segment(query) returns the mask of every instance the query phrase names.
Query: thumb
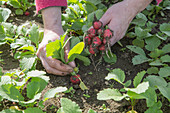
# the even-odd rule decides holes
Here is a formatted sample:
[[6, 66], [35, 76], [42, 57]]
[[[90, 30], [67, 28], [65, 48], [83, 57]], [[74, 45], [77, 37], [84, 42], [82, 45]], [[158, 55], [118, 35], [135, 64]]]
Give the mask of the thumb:
[[105, 14], [104, 12], [104, 14], [101, 18], [100, 20], [103, 24], [103, 26], [104, 26], [109, 23], [111, 19], [107, 12], [107, 10]]

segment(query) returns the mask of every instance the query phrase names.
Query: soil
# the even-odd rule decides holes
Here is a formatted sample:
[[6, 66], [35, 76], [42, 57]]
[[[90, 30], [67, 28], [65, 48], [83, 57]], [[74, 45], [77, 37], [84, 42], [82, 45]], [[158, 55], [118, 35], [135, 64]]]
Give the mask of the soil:
[[[147, 70], [148, 66], [149, 67], [148, 63], [145, 63], [141, 65], [135, 65], [135, 66], [131, 63], [132, 59], [135, 54], [126, 48], [126, 45], [131, 45], [133, 39], [126, 37], [119, 41], [122, 43], [123, 47], [116, 43], [112, 48], [112, 52], [117, 55], [117, 62], [114, 64], [110, 64], [103, 61], [97, 66], [97, 71], [95, 70], [93, 65], [88, 66], [84, 66], [82, 62], [76, 60], [76, 64], [81, 66], [79, 68], [79, 73], [81, 76], [81, 78], [86, 85], [86, 86], [90, 89], [86, 91], [82, 91], [79, 87], [80, 86], [73, 85], [70, 81], [70, 76], [65, 76], [63, 77], [50, 74], [46, 74], [51, 78], [48, 85], [43, 92], [43, 94], [48, 90], [51, 88], [60, 86], [64, 86], [68, 88], [73, 87], [75, 92], [66, 94], [60, 94], [60, 96], [52, 99], [47, 100], [44, 104], [45, 106], [44, 110], [48, 113], [55, 113], [60, 106], [59, 101], [61, 97], [66, 97], [74, 101], [79, 105], [83, 112], [83, 113], [87, 113], [87, 112], [90, 108], [94, 110], [99, 113], [104, 113], [102, 112], [111, 113], [121, 113], [126, 112], [131, 109], [130, 103], [126, 100], [124, 100], [117, 102], [112, 100], [102, 101], [97, 100], [97, 93], [105, 88], [109, 88], [111, 87], [120, 89], [123, 86], [113, 80], [107, 81], [105, 79], [109, 71], [105, 68], [113, 69], [115, 68], [119, 68], [121, 69], [125, 72], [126, 76], [126, 81], [131, 80], [135, 77], [137, 73], [143, 70]], [[2, 65], [0, 62], [0, 66], [2, 66], [4, 72], [14, 69], [18, 69], [19, 67], [19, 61], [14, 59], [12, 52], [9, 45], [5, 44], [5, 45], [0, 46], [0, 51], [4, 51], [3, 52], [0, 57], [4, 60]], [[32, 13], [28, 16], [19, 16], [13, 15], [13, 16], [9, 18], [9, 20], [13, 20], [14, 24], [19, 25], [29, 21], [33, 22], [33, 21], [40, 25], [42, 28], [42, 18], [35, 14], [35, 8], [32, 8], [28, 10]], [[147, 109], [146, 102], [145, 100], [139, 100], [136, 105], [134, 109], [139, 113], [143, 113]], [[168, 113], [169, 108], [168, 107], [168, 101], [165, 100], [162, 109], [164, 113]], [[39, 70], [45, 70], [42, 65], [40, 61], [38, 61], [37, 68]], [[96, 61], [98, 60], [100, 56], [98, 55], [93, 58], [95, 62]], [[102, 109], [102, 104], [105, 104], [108, 109]], [[89, 95], [89, 97], [85, 96], [84, 95], [84, 94]], [[55, 107], [51, 108], [53, 107], [51, 106], [57, 106]]]

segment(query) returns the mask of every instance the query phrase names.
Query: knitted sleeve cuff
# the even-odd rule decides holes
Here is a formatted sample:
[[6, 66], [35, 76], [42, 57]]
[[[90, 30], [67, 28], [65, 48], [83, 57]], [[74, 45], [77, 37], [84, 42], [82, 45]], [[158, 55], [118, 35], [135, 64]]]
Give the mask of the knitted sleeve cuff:
[[67, 6], [67, 0], [35, 0], [36, 6], [36, 11], [37, 13], [42, 9], [53, 6]]

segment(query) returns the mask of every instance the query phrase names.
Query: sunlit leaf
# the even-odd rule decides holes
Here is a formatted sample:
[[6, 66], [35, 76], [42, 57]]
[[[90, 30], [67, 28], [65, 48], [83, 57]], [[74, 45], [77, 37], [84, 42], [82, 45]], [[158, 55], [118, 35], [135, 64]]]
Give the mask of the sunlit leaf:
[[112, 99], [116, 101], [119, 101], [126, 97], [128, 95], [122, 95], [117, 89], [113, 89], [107, 88], [109, 89], [105, 89], [101, 91], [97, 94], [97, 99], [100, 100], [107, 100]]
[[1, 8], [0, 6], [0, 22], [5, 22], [9, 17], [11, 13], [11, 10], [7, 8]]
[[130, 91], [134, 92], [138, 94], [143, 93], [147, 90], [149, 86], [149, 82], [144, 82], [140, 83], [136, 88], [125, 88], [126, 91]]
[[82, 113], [82, 112], [79, 106], [77, 106], [79, 105], [69, 99], [65, 98], [61, 98], [60, 103], [61, 101], [61, 113]]
[[123, 70], [122, 72], [122, 70], [118, 68], [116, 69], [111, 70], [111, 72], [109, 72], [107, 76], [104, 78], [107, 80], [113, 79], [122, 84], [123, 84], [123, 83], [125, 79], [125, 74]]
[[66, 91], [68, 89], [65, 87], [56, 87], [58, 88], [53, 88], [47, 91], [44, 96], [43, 99], [43, 100], [47, 100], [47, 99], [55, 97], [56, 94], [62, 92]]
[[81, 42], [79, 43], [70, 50], [68, 54], [68, 59], [72, 56], [70, 55], [77, 54], [81, 54], [82, 50], [83, 51], [85, 44], [84, 46], [84, 42]]

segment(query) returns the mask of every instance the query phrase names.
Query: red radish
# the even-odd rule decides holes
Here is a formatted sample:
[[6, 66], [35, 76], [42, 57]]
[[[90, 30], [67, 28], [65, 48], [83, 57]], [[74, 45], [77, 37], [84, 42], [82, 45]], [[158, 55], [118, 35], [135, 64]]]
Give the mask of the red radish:
[[103, 38], [103, 44], [106, 44], [107, 43], [106, 38]]
[[94, 47], [91, 45], [90, 44], [89, 51], [91, 54], [94, 54], [98, 52], [98, 47]]
[[92, 28], [88, 30], [88, 35], [91, 39], [92, 38], [96, 35], [96, 30], [93, 28]]
[[103, 43], [99, 48], [100, 51], [104, 51], [105, 49], [105, 45]]
[[85, 44], [86, 42], [89, 46], [91, 43], [91, 38], [88, 36], [86, 36], [85, 39]]
[[98, 30], [99, 29], [101, 28], [103, 24], [102, 23], [101, 21], [94, 21], [93, 24], [94, 29]]
[[5, 3], [3, 4], [7, 6], [8, 5], [6, 1]]
[[113, 36], [113, 32], [109, 29], [105, 29], [107, 30], [104, 30], [104, 35], [103, 33], [104, 38], [111, 38]]
[[25, 14], [25, 16], [29, 16], [30, 14], [30, 12], [26, 11]]
[[[73, 75], [70, 77], [70, 80], [73, 84], [79, 84], [80, 83], [80, 79], [79, 79], [80, 78], [80, 75], [78, 75], [76, 76], [76, 75]], [[77, 77], [77, 76], [79, 76]], [[79, 77], [79, 78], [78, 78]]]
[[97, 36], [93, 38], [92, 43], [94, 47], [97, 46], [101, 45], [102, 42], [101, 39]]
[[102, 35], [103, 31], [101, 28], [97, 30], [98, 35]]

